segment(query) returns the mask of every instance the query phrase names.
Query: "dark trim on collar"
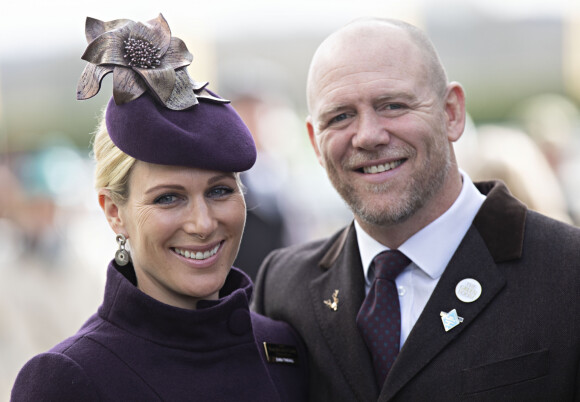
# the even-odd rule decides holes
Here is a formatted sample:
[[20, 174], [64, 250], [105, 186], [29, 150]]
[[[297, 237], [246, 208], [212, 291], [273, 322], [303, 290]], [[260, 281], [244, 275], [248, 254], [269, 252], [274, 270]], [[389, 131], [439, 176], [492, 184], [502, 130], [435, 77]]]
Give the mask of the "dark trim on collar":
[[523, 247], [525, 224], [527, 209], [526, 205], [511, 195], [505, 184], [501, 181], [478, 182], [475, 184], [479, 191], [487, 197], [475, 218], [473, 224], [479, 232], [495, 262], [501, 262], [521, 258]]

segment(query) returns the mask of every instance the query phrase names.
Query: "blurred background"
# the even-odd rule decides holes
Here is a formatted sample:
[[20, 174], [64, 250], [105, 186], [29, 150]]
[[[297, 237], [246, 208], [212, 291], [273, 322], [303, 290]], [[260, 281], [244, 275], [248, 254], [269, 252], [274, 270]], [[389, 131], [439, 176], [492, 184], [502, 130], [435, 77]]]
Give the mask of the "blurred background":
[[576, 225], [580, 222], [580, 49], [580, 2], [573, 0], [458, 0], [356, 1], [326, 0], [178, 1], [125, 3], [107, 0], [96, 2], [54, 0], [50, 2], [26, 0], [3, 5], [0, 19], [0, 275], [0, 400], [6, 400], [17, 372], [26, 360], [75, 332], [100, 304], [107, 264], [117, 250], [113, 234], [101, 213], [92, 184], [93, 165], [89, 155], [91, 134], [111, 93], [112, 76], [105, 77], [100, 93], [90, 101], [75, 101], [76, 84], [86, 63], [79, 58], [86, 47], [84, 24], [86, 15], [105, 21], [122, 18], [145, 22], [162, 12], [175, 35], [185, 41], [194, 58], [189, 73], [198, 81], [207, 81], [223, 96], [229, 98], [252, 130], [259, 148], [258, 164], [243, 177], [248, 190], [248, 228], [237, 264], [253, 276], [262, 256], [272, 248], [323, 237], [351, 220], [351, 214], [331, 188], [310, 147], [305, 127], [305, 79], [311, 56], [323, 37], [358, 16], [400, 17], [425, 29], [438, 49], [450, 79], [461, 82], [466, 90], [470, 122], [456, 148], [461, 167], [475, 179], [500, 178], [531, 208]]

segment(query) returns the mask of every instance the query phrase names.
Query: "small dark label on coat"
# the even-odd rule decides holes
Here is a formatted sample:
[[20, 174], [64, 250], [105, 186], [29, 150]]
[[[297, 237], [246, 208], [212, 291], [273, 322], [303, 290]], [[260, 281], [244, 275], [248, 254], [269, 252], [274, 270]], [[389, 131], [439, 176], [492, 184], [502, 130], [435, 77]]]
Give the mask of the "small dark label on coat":
[[288, 345], [274, 344], [264, 342], [263, 344], [267, 360], [269, 363], [280, 364], [289, 364], [293, 365], [297, 363], [298, 355], [296, 347]]

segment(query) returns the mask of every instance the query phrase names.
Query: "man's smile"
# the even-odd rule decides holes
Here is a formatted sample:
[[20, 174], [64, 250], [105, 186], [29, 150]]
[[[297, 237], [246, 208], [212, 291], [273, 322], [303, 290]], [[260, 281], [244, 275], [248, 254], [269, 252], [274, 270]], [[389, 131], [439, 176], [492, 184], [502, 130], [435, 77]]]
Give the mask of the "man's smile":
[[362, 169], [365, 174], [373, 174], [391, 170], [401, 165], [405, 160], [404, 159], [396, 161], [390, 162], [389, 162], [382, 164], [375, 165], [364, 167]]

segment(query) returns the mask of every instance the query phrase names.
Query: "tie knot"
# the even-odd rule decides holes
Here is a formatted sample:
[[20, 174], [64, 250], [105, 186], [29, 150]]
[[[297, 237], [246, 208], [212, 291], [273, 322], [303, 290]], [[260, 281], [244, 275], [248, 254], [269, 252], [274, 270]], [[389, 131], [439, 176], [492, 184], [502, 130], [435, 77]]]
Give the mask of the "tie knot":
[[411, 263], [410, 259], [406, 257], [403, 253], [397, 250], [387, 250], [377, 255], [372, 262], [374, 262], [375, 278], [378, 278], [390, 280], [394, 280], [403, 270], [407, 266]]

